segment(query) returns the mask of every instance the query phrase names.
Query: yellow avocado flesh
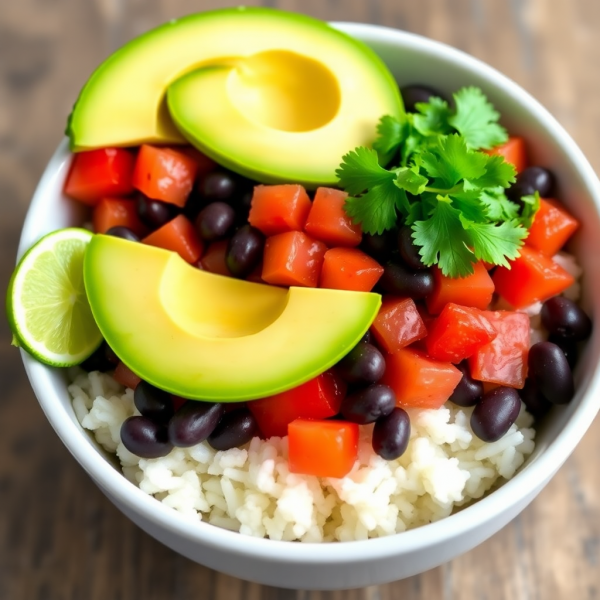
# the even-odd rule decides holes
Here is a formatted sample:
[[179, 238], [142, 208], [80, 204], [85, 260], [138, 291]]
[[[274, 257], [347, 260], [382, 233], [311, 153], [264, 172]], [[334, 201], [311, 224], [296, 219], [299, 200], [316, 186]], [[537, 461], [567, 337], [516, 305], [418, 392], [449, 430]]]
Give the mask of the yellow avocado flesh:
[[[370, 144], [374, 138], [378, 119], [386, 113], [401, 118], [403, 109], [397, 85], [383, 62], [364, 44], [318, 20], [302, 15], [266, 8], [223, 9], [189, 16], [166, 24], [131, 41], [107, 59], [93, 74], [82, 90], [69, 119], [67, 130], [74, 151], [111, 146], [133, 146], [142, 143], [166, 144], [191, 142], [224, 164], [250, 176], [262, 176], [262, 182], [280, 181], [294, 177], [294, 170], [289, 168], [299, 157], [308, 164], [300, 169], [299, 182], [317, 185], [335, 183], [332, 165], [337, 166], [343, 154], [357, 146]], [[216, 90], [214, 79], [206, 84], [201, 74], [210, 66], [225, 68], [226, 90]], [[170, 103], [175, 115], [169, 114], [165, 97], [168, 88], [183, 77], [187, 84], [176, 91]], [[216, 114], [220, 120], [207, 131], [212, 137], [206, 142], [199, 133]], [[232, 136], [244, 147], [241, 157], [232, 152]], [[189, 96], [197, 86], [218, 95]], [[195, 71], [203, 81], [193, 84], [185, 76]], [[270, 137], [257, 148], [252, 146], [258, 136]], [[217, 142], [222, 133], [226, 149], [220, 148]], [[278, 156], [289, 152], [287, 162]], [[196, 131], [196, 116], [202, 124]]]
[[335, 184], [337, 180], [335, 173], [343, 155], [357, 146], [371, 143], [380, 116], [390, 113], [392, 107], [383, 103], [377, 95], [346, 89], [357, 80], [340, 81], [321, 63], [287, 51], [271, 51], [254, 55], [231, 66], [211, 66], [196, 70], [175, 81], [168, 89], [167, 100], [169, 111], [177, 127], [193, 145], [218, 162], [253, 179], [269, 183], [295, 181], [310, 187]]
[[141, 378], [166, 391], [186, 398], [226, 402], [261, 398], [292, 388], [314, 377], [335, 364], [360, 340], [376, 316], [381, 303], [380, 295], [370, 293], [293, 287], [286, 289], [219, 276], [191, 267], [173, 252], [104, 235], [96, 235], [88, 245], [84, 263], [85, 286], [92, 312], [105, 339], [122, 361]]

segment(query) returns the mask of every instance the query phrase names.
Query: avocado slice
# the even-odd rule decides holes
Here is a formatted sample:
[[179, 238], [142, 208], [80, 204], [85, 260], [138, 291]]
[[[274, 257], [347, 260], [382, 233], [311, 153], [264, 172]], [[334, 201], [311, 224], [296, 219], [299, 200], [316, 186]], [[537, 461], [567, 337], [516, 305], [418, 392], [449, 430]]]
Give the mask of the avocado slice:
[[92, 312], [105, 339], [122, 361], [141, 378], [166, 391], [186, 398], [224, 402], [258, 399], [292, 388], [314, 377], [338, 362], [362, 337], [376, 316], [381, 303], [380, 295], [371, 293], [294, 287], [286, 289], [229, 278], [195, 269], [173, 252], [105, 235], [96, 235], [88, 245], [84, 262], [84, 281]]
[[[316, 19], [303, 15], [262, 7], [239, 7], [194, 14], [165, 24], [129, 42], [98, 67], [83, 88], [70, 116], [67, 131], [73, 152], [110, 146], [130, 146], [146, 143], [174, 144], [190, 141], [222, 163], [265, 182], [293, 179], [311, 185], [330, 184], [336, 181], [332, 164], [338, 165], [343, 154], [359, 145], [366, 145], [373, 141], [378, 120], [386, 113], [402, 119], [404, 110], [396, 83], [381, 59], [363, 43]], [[196, 91], [207, 87], [216, 93], [223, 106], [209, 96], [196, 97]], [[232, 151], [232, 136], [243, 148], [238, 152]], [[253, 144], [259, 131], [264, 141], [257, 149]], [[219, 147], [216, 129], [224, 136], [224, 148]], [[299, 158], [302, 164], [295, 170], [289, 166]], [[168, 106], [165, 92], [172, 85]], [[207, 124], [216, 115], [219, 122]], [[279, 154], [289, 154], [286, 160], [280, 159]], [[223, 83], [228, 89], [216, 89]]]

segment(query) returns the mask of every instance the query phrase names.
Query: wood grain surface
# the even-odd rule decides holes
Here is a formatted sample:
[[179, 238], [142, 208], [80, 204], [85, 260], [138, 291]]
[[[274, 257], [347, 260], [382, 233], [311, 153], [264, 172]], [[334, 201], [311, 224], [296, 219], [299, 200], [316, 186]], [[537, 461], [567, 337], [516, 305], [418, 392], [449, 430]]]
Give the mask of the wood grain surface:
[[[173, 553], [140, 531], [113, 507], [74, 461], [49, 426], [28, 385], [17, 351], [9, 346], [10, 335], [4, 317], [0, 320], [0, 600], [84, 600], [131, 599], [154, 600], [389, 600], [462, 599], [511, 600], [596, 599], [600, 594], [600, 422], [593, 424], [582, 443], [541, 495], [512, 523], [480, 547], [439, 568], [401, 582], [346, 592], [296, 592], [243, 582], [195, 564]], [[168, 19], [196, 11], [240, 3], [196, 0], [0, 0], [0, 288], [3, 294], [13, 265], [21, 225], [37, 179], [61, 137], [65, 120], [78, 91], [93, 68], [122, 42]], [[600, 1], [591, 0], [267, 0], [263, 4], [300, 11], [325, 19], [377, 23], [422, 34], [460, 48], [498, 68], [536, 96], [572, 134], [597, 170], [600, 166]]]

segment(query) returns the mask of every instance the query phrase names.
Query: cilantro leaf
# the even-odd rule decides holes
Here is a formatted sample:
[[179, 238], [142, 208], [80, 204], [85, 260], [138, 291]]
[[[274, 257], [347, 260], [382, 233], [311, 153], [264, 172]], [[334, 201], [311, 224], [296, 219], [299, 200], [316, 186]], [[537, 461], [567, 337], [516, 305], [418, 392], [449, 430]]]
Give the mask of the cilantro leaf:
[[479, 198], [480, 203], [483, 205], [487, 218], [492, 221], [515, 220], [519, 215], [519, 207], [516, 203], [509, 201], [501, 187], [497, 188], [492, 188], [481, 191]]
[[484, 222], [488, 219], [485, 206], [481, 201], [481, 190], [472, 190], [470, 191], [464, 191], [453, 193], [451, 195], [453, 206], [461, 211], [462, 215], [467, 219], [479, 222]]
[[452, 114], [447, 102], [439, 97], [433, 97], [426, 103], [416, 103], [417, 113], [412, 114], [412, 121], [416, 130], [424, 136], [436, 136], [442, 134], [448, 134], [453, 131], [449, 124], [448, 120]]
[[469, 180], [465, 188], [478, 188], [480, 189], [501, 187], [506, 188], [516, 180], [516, 168], [511, 164], [506, 162], [502, 156], [490, 156], [482, 152], [478, 152], [481, 156], [485, 157], [485, 174], [474, 180]]
[[500, 116], [480, 89], [475, 87], [466, 87], [453, 94], [456, 106], [456, 113], [448, 119], [449, 124], [455, 128], [464, 138], [470, 149], [489, 149], [508, 140], [508, 135], [505, 129], [497, 123]]
[[381, 118], [377, 127], [378, 137], [372, 145], [373, 149], [377, 151], [380, 159], [393, 155], [399, 148], [406, 136], [405, 127], [403, 123], [396, 118], [388, 115]]
[[357, 147], [356, 149], [343, 156], [341, 165], [335, 172], [338, 177], [341, 186], [351, 195], [355, 195], [394, 179], [395, 175], [379, 165], [377, 151], [363, 147]]
[[405, 190], [414, 195], [419, 195], [423, 192], [428, 183], [428, 179], [417, 172], [410, 168], [402, 167], [397, 170], [397, 176], [394, 182], [398, 188]]
[[444, 185], [451, 188], [463, 179], [471, 180], [480, 178], [486, 173], [485, 167], [487, 162], [486, 155], [468, 149], [464, 139], [456, 134], [440, 137], [436, 147], [420, 155], [420, 164], [430, 177], [439, 179]]
[[467, 233], [476, 258], [493, 264], [510, 267], [507, 259], [515, 259], [519, 254], [519, 248], [523, 245], [523, 241], [528, 232], [515, 221], [506, 221], [499, 225], [491, 223], [475, 223], [466, 219], [461, 215], [460, 219], [464, 228]]
[[446, 196], [437, 196], [438, 202], [430, 219], [413, 223], [413, 238], [417, 246], [421, 246], [420, 254], [427, 267], [437, 263], [445, 276], [458, 277], [473, 273], [473, 265], [475, 258], [468, 246], [472, 241], [462, 225], [460, 211], [452, 207], [450, 198]]
[[540, 196], [537, 190], [533, 195], [524, 196], [520, 197], [523, 204], [520, 217], [518, 217], [519, 222], [526, 228], [529, 229], [532, 225], [536, 214], [540, 207]]
[[354, 223], [360, 223], [363, 231], [368, 234], [380, 234], [384, 231], [394, 227], [397, 219], [396, 208], [403, 201], [399, 196], [404, 193], [393, 184], [389, 182], [370, 188], [368, 192], [359, 197], [347, 197], [344, 207], [345, 211], [351, 218]]

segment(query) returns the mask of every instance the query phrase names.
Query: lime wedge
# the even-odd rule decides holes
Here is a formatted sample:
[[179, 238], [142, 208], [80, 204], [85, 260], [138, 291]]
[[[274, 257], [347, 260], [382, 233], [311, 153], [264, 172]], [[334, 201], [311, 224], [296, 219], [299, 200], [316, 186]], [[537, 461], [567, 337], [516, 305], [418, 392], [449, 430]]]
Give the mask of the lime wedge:
[[87, 229], [67, 228], [50, 233], [37, 242], [21, 259], [12, 276], [7, 293], [7, 314], [15, 342], [42, 363], [64, 367], [78, 364], [91, 355], [102, 342], [102, 336], [94, 320], [86, 295], [83, 276], [83, 261], [86, 248], [93, 235]]

